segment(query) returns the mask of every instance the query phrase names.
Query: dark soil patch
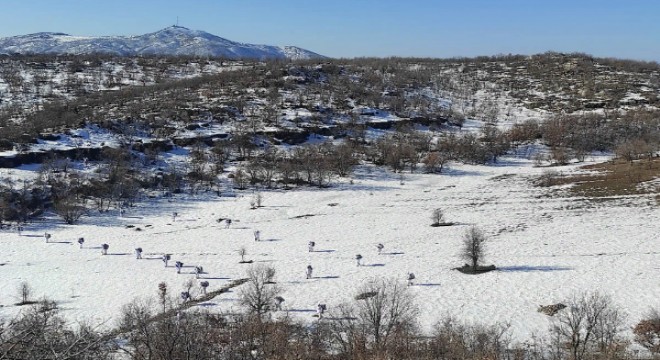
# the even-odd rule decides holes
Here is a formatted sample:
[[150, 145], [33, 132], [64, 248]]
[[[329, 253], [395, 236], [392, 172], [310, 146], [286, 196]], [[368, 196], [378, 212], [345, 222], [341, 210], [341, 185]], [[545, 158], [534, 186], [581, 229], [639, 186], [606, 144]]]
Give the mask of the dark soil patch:
[[39, 301], [22, 301], [15, 304], [17, 306], [31, 305], [39, 303]]
[[431, 224], [432, 227], [440, 227], [451, 226], [455, 224], [454, 222], [442, 222], [444, 223], [439, 223]]
[[305, 215], [300, 215], [292, 217], [291, 219], [296, 219], [307, 218], [312, 217], [317, 215], [315, 214], [303, 214]]
[[358, 294], [355, 298], [355, 300], [362, 300], [367, 299], [373, 297], [377, 295], [377, 292], [366, 292], [364, 293]]
[[465, 266], [455, 268], [453, 269], [465, 274], [476, 275], [485, 273], [496, 270], [496, 266], [492, 265], [486, 266], [477, 266], [477, 268], [476, 269], [471, 266], [466, 264]]

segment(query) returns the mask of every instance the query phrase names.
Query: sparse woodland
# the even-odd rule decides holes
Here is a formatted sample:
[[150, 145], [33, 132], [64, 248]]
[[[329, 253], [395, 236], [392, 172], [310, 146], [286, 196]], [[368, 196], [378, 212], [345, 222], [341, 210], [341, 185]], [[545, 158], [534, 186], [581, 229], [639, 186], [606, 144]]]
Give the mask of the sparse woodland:
[[[660, 66], [656, 63], [596, 58], [583, 54], [544, 53], [538, 55], [443, 59], [370, 58], [263, 62], [189, 58], [82, 56], [0, 56], [0, 150], [12, 153], [0, 159], [2, 168], [37, 162], [42, 164], [36, 181], [0, 182], [0, 225], [26, 223], [50, 210], [68, 224], [76, 224], [87, 214], [128, 207], [146, 196], [170, 196], [181, 192], [223, 195], [226, 191], [327, 187], [340, 178], [349, 178], [356, 165], [368, 163], [383, 166], [396, 173], [415, 172], [442, 174], [452, 162], [489, 165], [510, 153], [533, 157], [539, 166], [556, 167], [583, 160], [594, 152], [611, 153], [625, 164], [621, 171], [628, 173], [634, 164], [640, 164], [639, 176], [626, 175], [628, 183], [638, 184], [657, 177], [660, 145]], [[153, 304], [136, 302], [126, 305], [116, 330], [105, 333], [90, 325], [75, 326], [61, 317], [56, 306], [45, 300], [31, 305], [17, 318], [0, 323], [0, 359], [111, 359], [118, 354], [137, 359], [635, 359], [640, 348], [650, 357], [660, 358], [660, 326], [657, 309], [636, 325], [634, 344], [620, 337], [623, 309], [602, 294], [576, 294], [554, 318], [549, 337], [525, 345], [510, 341], [506, 323], [490, 328], [449, 318], [439, 321], [432, 334], [424, 334], [417, 328], [415, 299], [397, 282], [379, 279], [364, 287], [371, 296], [336, 306], [311, 326], [286, 318], [270, 319], [278, 289], [262, 269], [251, 271], [241, 293], [245, 314], [217, 314], [187, 311], [176, 317], [179, 305], [164, 287]], [[483, 257], [481, 232], [465, 238], [464, 257], [475, 270]], [[577, 180], [549, 173], [536, 184], [549, 187]], [[174, 149], [185, 149], [184, 162], [167, 162], [162, 155]], [[486, 123], [478, 132], [459, 131], [472, 118]], [[74, 146], [64, 149], [44, 145], [65, 139]], [[437, 227], [445, 221], [439, 208], [431, 217]], [[108, 143], [89, 140], [91, 132], [103, 134]], [[526, 153], [531, 145], [546, 147], [546, 153]], [[27, 283], [21, 301], [30, 302]], [[373, 129], [383, 130], [380, 137], [368, 136]]]
[[[353, 166], [366, 161], [398, 171], [440, 173], [452, 161], [479, 164], [495, 163], [505, 153], [524, 151], [531, 143], [548, 146], [548, 153], [534, 155], [539, 164], [560, 165], [582, 160], [592, 152], [610, 152], [627, 161], [653, 157], [660, 142], [660, 119], [658, 93], [660, 86], [660, 69], [657, 64], [611, 59], [598, 59], [582, 54], [547, 53], [533, 56], [506, 56], [465, 59], [409, 59], [401, 58], [307, 61], [238, 62], [218, 59], [88, 56], [5, 56], [0, 59], [0, 149], [19, 153], [3, 166], [16, 166], [23, 162], [44, 163], [43, 176], [36, 183], [2, 184], [2, 219], [24, 221], [50, 207], [62, 215], [66, 222], [75, 223], [83, 209], [95, 208], [100, 211], [136, 201], [145, 191], [184, 192], [216, 191], [219, 195], [226, 188], [329, 186], [335, 177], [347, 177]], [[163, 163], [160, 153], [182, 146], [191, 151], [186, 164]], [[66, 136], [76, 146], [66, 150], [34, 151], [40, 141], [56, 141]], [[109, 133], [114, 143], [94, 143], [80, 135], [79, 129]], [[486, 121], [480, 133], [458, 131], [466, 118]], [[78, 173], [71, 161], [93, 161], [94, 175]], [[517, 108], [529, 109], [539, 116], [518, 119]], [[384, 129], [386, 134], [376, 139], [366, 137], [368, 129]], [[308, 145], [310, 136], [326, 140]], [[505, 129], [497, 125], [501, 120], [513, 124]], [[376, 120], [372, 116], [381, 114], [394, 115]]]
[[630, 343], [620, 336], [625, 312], [607, 296], [597, 293], [575, 294], [552, 320], [548, 339], [537, 338], [533, 343], [515, 343], [509, 337], [507, 324], [488, 326], [464, 323], [454, 318], [440, 319], [431, 334], [421, 334], [416, 325], [419, 315], [415, 299], [405, 285], [392, 280], [377, 279], [365, 285], [353, 302], [338, 305], [311, 326], [285, 317], [274, 320], [269, 316], [277, 289], [263, 278], [263, 268], [249, 273], [248, 284], [241, 295], [247, 311], [240, 314], [211, 313], [203, 311], [183, 311], [183, 305], [172, 298], [166, 284], [159, 284], [158, 297], [150, 301], [134, 301], [125, 305], [116, 329], [111, 331], [100, 331], [90, 324], [71, 324], [62, 317], [56, 304], [47, 300], [37, 302], [16, 318], [0, 324], [0, 355], [4, 359], [110, 359], [120, 355], [133, 359], [243, 359], [266, 358], [289, 359], [299, 358], [332, 359], [539, 359], [647, 359], [660, 357], [660, 320], [656, 309], [634, 327], [635, 345], [644, 349], [647, 353], [641, 357], [639, 351], [628, 351]]

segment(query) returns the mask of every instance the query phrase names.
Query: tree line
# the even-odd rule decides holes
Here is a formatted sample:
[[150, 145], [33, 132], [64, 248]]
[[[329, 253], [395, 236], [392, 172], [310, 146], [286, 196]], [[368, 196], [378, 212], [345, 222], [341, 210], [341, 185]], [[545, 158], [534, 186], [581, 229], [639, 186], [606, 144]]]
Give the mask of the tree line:
[[[239, 295], [245, 311], [238, 313], [213, 313], [201, 310], [176, 310], [183, 305], [172, 297], [166, 283], [158, 286], [158, 296], [149, 300], [136, 300], [124, 306], [114, 330], [102, 331], [90, 323], [72, 324], [63, 317], [57, 304], [48, 300], [37, 301], [14, 318], [0, 322], [0, 357], [4, 359], [112, 359], [119, 355], [132, 359], [329, 359], [427, 359], [596, 360], [639, 359], [640, 354], [631, 348], [631, 341], [622, 336], [625, 313], [606, 295], [599, 293], [578, 293], [573, 295], [551, 320], [547, 336], [538, 336], [528, 341], [513, 341], [507, 324], [484, 325], [477, 322], [466, 322], [449, 314], [439, 320], [430, 332], [421, 332], [419, 325], [420, 317], [435, 314], [421, 314], [410, 287], [393, 280], [375, 278], [364, 284], [353, 300], [330, 307], [311, 322], [290, 317], [286, 311], [273, 305], [278, 293], [272, 275], [266, 267], [251, 269]], [[660, 354], [660, 318], [657, 310], [648, 313], [633, 329], [635, 344], [646, 351], [642, 358], [657, 358]]]

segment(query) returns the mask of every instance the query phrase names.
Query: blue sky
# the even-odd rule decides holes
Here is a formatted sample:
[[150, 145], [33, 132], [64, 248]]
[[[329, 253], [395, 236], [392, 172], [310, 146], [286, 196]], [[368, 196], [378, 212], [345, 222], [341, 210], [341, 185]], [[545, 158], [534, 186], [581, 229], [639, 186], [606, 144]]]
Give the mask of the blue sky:
[[548, 51], [581, 52], [601, 56], [660, 61], [660, 1], [654, 0], [452, 0], [178, 0], [0, 0], [0, 37], [47, 31], [57, 31], [77, 35], [136, 35], [155, 31], [175, 23], [178, 15], [180, 25], [193, 29], [203, 30], [231, 40], [250, 43], [277, 45], [296, 45], [331, 57], [396, 56], [444, 57], [506, 54], [530, 54]]

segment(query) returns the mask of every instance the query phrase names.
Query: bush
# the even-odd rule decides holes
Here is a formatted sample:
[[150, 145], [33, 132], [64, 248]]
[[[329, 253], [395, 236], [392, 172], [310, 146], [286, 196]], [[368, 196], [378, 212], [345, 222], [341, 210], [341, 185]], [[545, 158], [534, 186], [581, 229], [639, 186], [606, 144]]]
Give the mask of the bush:
[[633, 332], [635, 336], [635, 342], [639, 344], [655, 355], [660, 355], [660, 311], [654, 308], [646, 317], [646, 319], [642, 320], [634, 327]]

